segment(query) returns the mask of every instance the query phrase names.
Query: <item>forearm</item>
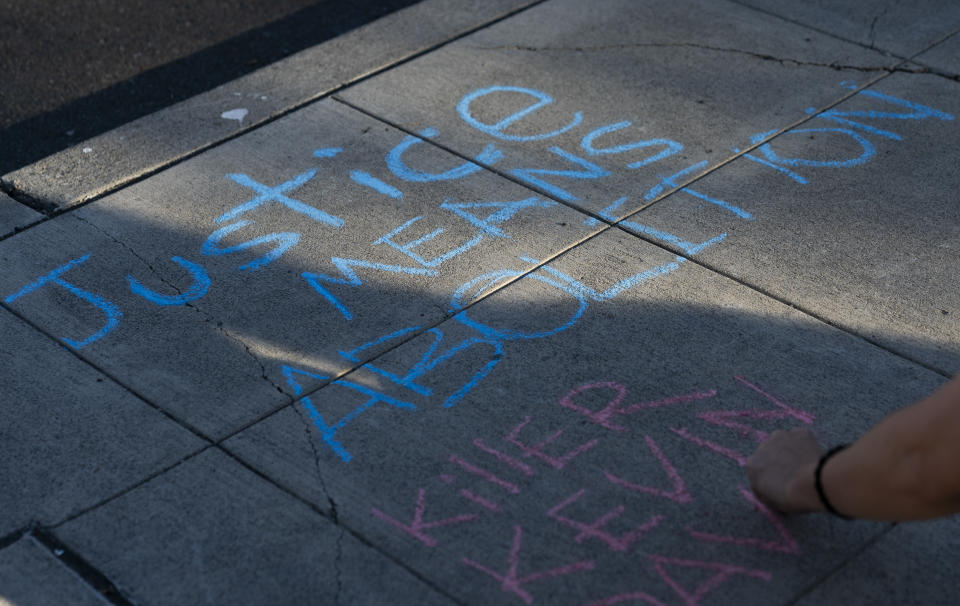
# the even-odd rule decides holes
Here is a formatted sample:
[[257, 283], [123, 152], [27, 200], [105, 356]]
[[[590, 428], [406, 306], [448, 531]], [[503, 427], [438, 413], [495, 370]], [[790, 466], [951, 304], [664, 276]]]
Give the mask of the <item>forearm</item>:
[[[880, 520], [906, 520], [936, 517], [960, 511], [960, 375], [928, 398], [889, 416], [849, 447], [833, 456], [823, 467], [821, 477], [824, 493], [838, 512], [853, 517]], [[814, 464], [806, 464], [795, 475], [792, 490], [795, 499], [812, 510], [824, 510], [814, 487]]]

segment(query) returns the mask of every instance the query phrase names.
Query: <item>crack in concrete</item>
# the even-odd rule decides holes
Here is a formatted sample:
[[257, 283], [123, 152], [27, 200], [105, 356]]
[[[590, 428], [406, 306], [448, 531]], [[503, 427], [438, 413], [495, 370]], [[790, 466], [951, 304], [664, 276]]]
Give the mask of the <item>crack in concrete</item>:
[[[287, 397], [290, 404], [294, 401], [292, 396], [285, 391], [282, 387], [276, 383], [268, 376], [266, 367], [261, 359], [255, 355], [248, 344], [239, 337], [231, 333], [223, 325], [223, 321], [215, 321], [215, 327], [228, 338], [241, 345], [248, 357], [254, 361], [259, 366], [261, 378], [274, 388], [280, 393]], [[204, 314], [208, 322], [214, 321], [214, 318], [205, 313]], [[187, 306], [191, 306], [188, 302]]]
[[868, 43], [870, 48], [875, 48], [876, 26], [879, 20], [886, 16], [893, 4], [898, 4], [898, 2], [894, 2], [892, 3], [887, 3], [881, 11], [874, 16], [871, 22], [868, 37]]
[[343, 587], [342, 571], [341, 562], [343, 554], [342, 543], [345, 531], [343, 527], [339, 527], [339, 533], [336, 540], [334, 564], [336, 591], [334, 597], [334, 604], [339, 606]]
[[319, 452], [313, 439], [312, 424], [303, 418], [301, 408], [294, 405], [295, 413], [302, 423], [304, 428], [304, 433], [312, 452], [318, 483], [329, 505], [329, 516], [334, 525], [338, 527], [339, 533], [336, 542], [334, 564], [336, 591], [333, 602], [339, 606], [343, 587], [341, 561], [342, 557], [342, 542], [345, 531], [344, 527], [340, 525], [338, 507], [327, 486], [322, 470]]
[[312, 424], [302, 417], [302, 411], [300, 407], [295, 406], [294, 409], [297, 416], [302, 422], [307, 441], [313, 453], [315, 469], [318, 482], [323, 493], [327, 500], [330, 510], [330, 517], [334, 524], [339, 526], [339, 518], [338, 507], [327, 486], [322, 470], [319, 452], [313, 439]]
[[[266, 367], [260, 359], [254, 354], [249, 345], [240, 338], [232, 334], [223, 326], [223, 322], [219, 321], [213, 316], [191, 302], [185, 302], [184, 306], [193, 310], [201, 315], [206, 323], [213, 323], [220, 332], [230, 339], [241, 345], [248, 356], [256, 363], [260, 370], [260, 377], [285, 396], [292, 402], [292, 396], [286, 393], [281, 386], [277, 384], [268, 376]], [[109, 238], [124, 249], [148, 268], [150, 272], [164, 284], [179, 294], [183, 294], [182, 290], [173, 283], [169, 281], [148, 261], [130, 246], [99, 225], [79, 214], [75, 214], [74, 217], [92, 227]]]
[[143, 265], [147, 267], [151, 274], [158, 278], [163, 284], [173, 289], [179, 294], [183, 294], [181, 290], [174, 284], [170, 282], [148, 261], [134, 249], [108, 231], [87, 218], [75, 213], [74, 217], [78, 220], [90, 226], [106, 236], [123, 248], [130, 254], [140, 261]]
[[470, 46], [473, 50], [514, 50], [532, 52], [592, 52], [633, 48], [693, 48], [717, 52], [740, 54], [767, 61], [773, 61], [783, 64], [790, 64], [801, 66], [823, 67], [838, 70], [853, 70], [865, 72], [881, 72], [934, 73], [926, 68], [908, 68], [884, 66], [862, 66], [843, 64], [835, 62], [827, 63], [777, 57], [769, 54], [733, 48], [719, 47], [693, 43], [631, 43], [591, 46], [553, 47], [538, 47], [518, 45], [509, 45], [485, 47]]

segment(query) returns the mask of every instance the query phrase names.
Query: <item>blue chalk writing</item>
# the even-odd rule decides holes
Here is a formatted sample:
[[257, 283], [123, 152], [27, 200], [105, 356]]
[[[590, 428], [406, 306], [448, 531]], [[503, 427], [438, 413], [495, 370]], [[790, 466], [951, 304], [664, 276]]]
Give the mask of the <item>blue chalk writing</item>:
[[[405, 181], [412, 182], [433, 182], [451, 180], [462, 178], [482, 170], [478, 162], [489, 165], [495, 164], [503, 157], [502, 153], [492, 145], [487, 145], [475, 159], [475, 162], [467, 162], [461, 165], [441, 173], [429, 173], [413, 169], [407, 166], [402, 157], [405, 152], [412, 146], [424, 140], [415, 136], [407, 136], [386, 155], [386, 164], [393, 174]], [[438, 134], [435, 129], [428, 128], [418, 133], [423, 137], [432, 137]]]
[[242, 271], [249, 271], [256, 270], [272, 262], [299, 242], [300, 234], [291, 232], [285, 232], [273, 233], [255, 238], [237, 245], [221, 248], [217, 247], [222, 238], [250, 224], [250, 221], [242, 220], [219, 229], [210, 234], [202, 246], [202, 254], [207, 255], [222, 255], [241, 251], [267, 243], [275, 242], [279, 245], [265, 255], [238, 267]]
[[[428, 373], [462, 353], [478, 346], [487, 346], [492, 349], [492, 354], [488, 360], [470, 376], [471, 377], [446, 398], [442, 406], [446, 408], [453, 406], [478, 384], [502, 360], [504, 353], [502, 345], [499, 341], [473, 337], [465, 339], [438, 355], [435, 355], [444, 339], [444, 333], [438, 328], [432, 328], [425, 332], [433, 335], [433, 340], [415, 364], [402, 376], [369, 363], [363, 365], [363, 367], [384, 377], [396, 384], [425, 396], [432, 396], [433, 390], [416, 382]], [[348, 353], [348, 359], [354, 358], [358, 352], [398, 337], [418, 329], [418, 326], [395, 332], [363, 345]]]
[[[344, 380], [335, 380], [330, 385], [344, 387], [369, 397], [365, 402], [350, 412], [333, 425], [328, 424], [308, 396], [299, 401], [301, 406], [307, 412], [325, 444], [331, 448], [343, 462], [349, 462], [353, 456], [336, 437], [337, 432], [362, 413], [377, 403], [383, 403], [395, 408], [410, 410], [416, 410], [416, 406], [409, 402], [401, 401], [356, 383]], [[325, 381], [327, 377], [283, 365], [282, 372], [296, 395], [300, 395], [303, 387], [293, 378], [294, 374], [301, 374]]]
[[360, 361], [359, 354], [363, 351], [382, 344], [414, 331], [420, 330], [422, 326], [414, 326], [399, 330], [362, 345], [352, 350], [337, 352], [342, 356], [351, 361], [356, 362]]
[[331, 158], [336, 156], [343, 151], [342, 148], [322, 148], [314, 151], [313, 154], [316, 157], [322, 159], [327, 158]]
[[282, 375], [284, 376], [289, 387], [292, 389], [295, 396], [300, 396], [303, 392], [303, 387], [294, 377], [294, 375], [299, 375], [309, 377], [321, 381], [326, 381], [329, 377], [324, 375], [321, 375], [286, 365], [282, 365], [281, 370]]
[[[473, 91], [461, 99], [457, 106], [458, 113], [463, 120], [478, 130], [496, 138], [511, 141], [530, 141], [547, 139], [561, 134], [577, 126], [582, 120], [582, 113], [575, 112], [570, 123], [559, 129], [550, 132], [525, 136], [504, 134], [503, 130], [518, 121], [554, 101], [549, 95], [533, 89], [511, 86], [502, 86], [498, 85]], [[528, 95], [537, 99], [538, 101], [492, 125], [481, 122], [472, 115], [470, 109], [471, 103], [480, 98], [498, 92], [510, 92]]]
[[53, 283], [65, 289], [76, 297], [93, 305], [99, 309], [105, 314], [107, 319], [105, 325], [93, 334], [82, 340], [78, 340], [62, 337], [63, 342], [76, 349], [80, 349], [104, 337], [116, 328], [122, 316], [120, 309], [113, 303], [98, 295], [88, 292], [65, 280], [60, 276], [75, 267], [85, 262], [91, 257], [90, 252], [61, 266], [23, 287], [15, 293], [6, 297], [4, 301], [7, 305], [49, 283]]
[[180, 257], [175, 256], [170, 259], [182, 267], [190, 274], [193, 281], [188, 289], [177, 295], [162, 295], [148, 288], [131, 275], [127, 275], [127, 282], [132, 292], [159, 306], [169, 306], [182, 305], [200, 298], [206, 294], [211, 284], [211, 280], [203, 267]]
[[[609, 288], [600, 292], [588, 287], [566, 274], [547, 265], [542, 268], [568, 285], [569, 291], [576, 296], [600, 302], [612, 299], [627, 289], [641, 284], [654, 278], [668, 274], [678, 269], [687, 259], [677, 256], [674, 261], [630, 276], [619, 281]], [[723, 238], [721, 236], [710, 242], [718, 241]]]
[[817, 133], [841, 133], [849, 136], [862, 147], [862, 152], [858, 157], [841, 160], [815, 160], [800, 158], [780, 158], [773, 149], [770, 142], [757, 148], [770, 162], [783, 165], [792, 166], [833, 167], [849, 167], [862, 164], [875, 155], [875, 147], [865, 138], [852, 130], [841, 128], [807, 128], [786, 131], [781, 137], [788, 134]]
[[314, 290], [320, 294], [338, 310], [345, 319], [352, 320], [353, 315], [343, 303], [325, 287], [320, 282], [357, 287], [364, 284], [352, 267], [359, 267], [395, 273], [401, 273], [417, 275], [436, 276], [437, 272], [431, 269], [374, 263], [369, 261], [334, 257], [331, 261], [344, 277], [335, 277], [323, 274], [305, 272], [300, 274]]
[[409, 220], [395, 229], [374, 241], [372, 245], [385, 244], [413, 259], [425, 267], [434, 267], [458, 254], [462, 253], [479, 244], [482, 239], [482, 234], [476, 237], [459, 247], [429, 261], [413, 251], [415, 248], [432, 240], [446, 231], [441, 227], [405, 244], [400, 244], [392, 239], [423, 218], [423, 216], [418, 216]]
[[610, 171], [554, 146], [549, 151], [569, 161], [582, 167], [584, 171], [541, 169], [514, 169], [509, 172], [521, 179], [538, 186], [553, 195], [563, 200], [572, 201], [579, 200], [576, 196], [561, 188], [534, 176], [535, 175], [552, 175], [578, 179], [595, 179], [611, 175]]
[[[801, 184], [808, 184], [808, 180], [802, 176], [784, 167], [775, 164], [751, 154], [747, 153], [742, 156], [743, 157], [757, 163], [771, 168], [786, 175], [795, 181]], [[738, 148], [731, 148], [734, 153], [738, 153], [742, 150]], [[757, 140], [761, 140], [766, 137], [761, 137]]]
[[[618, 199], [600, 211], [598, 215], [604, 219], [613, 222], [617, 221], [615, 213], [627, 201], [628, 197], [625, 196]], [[597, 218], [589, 217], [584, 220], [584, 225], [593, 226], [601, 223]]]
[[666, 178], [660, 176], [661, 182], [649, 190], [645, 195], [646, 200], [653, 200], [669, 187], [677, 187], [676, 179], [695, 172], [708, 165], [708, 161], [701, 161], [682, 170]]
[[350, 174], [351, 179], [355, 182], [370, 188], [377, 192], [388, 196], [395, 199], [401, 199], [403, 195], [401, 191], [377, 178], [365, 172], [357, 170], [353, 170]]
[[901, 141], [902, 137], [895, 133], [841, 117], [845, 115], [851, 115], [851, 112], [843, 112], [836, 110], [828, 110], [817, 114], [816, 108], [810, 107], [805, 111], [809, 114], [816, 114], [817, 118], [826, 119], [860, 129], [873, 134], [897, 141]]
[[[688, 255], [694, 255], [706, 248], [723, 240], [726, 236], [725, 233], [700, 243], [689, 242], [673, 234], [631, 221], [620, 221], [619, 224], [638, 233], [644, 234], [676, 246]], [[612, 214], [625, 203], [628, 197], [621, 197], [599, 212], [599, 216], [611, 222], [617, 222], [616, 216]], [[584, 224], [593, 226], [601, 222], [591, 217], [585, 220]]]
[[[466, 242], [431, 259], [427, 259], [415, 252], [416, 248], [430, 241], [446, 231], [441, 227], [403, 245], [393, 239], [424, 217], [414, 217], [373, 242], [374, 245], [385, 244], [406, 255], [425, 267], [436, 267], [444, 262], [468, 251], [480, 244], [485, 237], [511, 238], [511, 237], [496, 225], [511, 219], [516, 213], [525, 208], [537, 207], [546, 208], [555, 206], [556, 202], [540, 200], [533, 197], [522, 200], [503, 202], [452, 202], [448, 200], [441, 204], [441, 208], [452, 212], [467, 221], [479, 230], [478, 234]], [[482, 218], [468, 211], [472, 209], [497, 209]]]
[[[527, 274], [523, 279], [532, 279], [553, 287], [559, 291], [573, 297], [577, 304], [577, 308], [566, 321], [552, 328], [534, 332], [525, 332], [510, 328], [499, 329], [471, 318], [465, 308], [487, 291], [497, 284], [524, 275], [522, 271], [504, 269], [481, 275], [461, 285], [454, 293], [451, 299], [451, 312], [456, 312], [452, 319], [476, 330], [486, 340], [494, 342], [545, 338], [566, 330], [575, 325], [589, 305], [590, 300], [599, 302], [610, 300], [625, 290], [643, 283], [649, 280], [675, 271], [687, 259], [677, 256], [675, 261], [626, 277], [602, 292], [590, 288], [568, 275], [547, 265], [539, 268], [554, 277], [549, 277], [536, 273]], [[704, 247], [722, 240], [722, 236], [705, 243]]]
[[[386, 378], [398, 385], [408, 388], [421, 395], [428, 396], [432, 395], [432, 389], [414, 383], [411, 376], [401, 377], [393, 373], [384, 370], [367, 362], [362, 367]], [[339, 351], [340, 355], [351, 361], [356, 362], [360, 361], [358, 354], [368, 349], [398, 338], [404, 335], [423, 328], [419, 326], [415, 326], [399, 330], [362, 345], [350, 351]], [[432, 353], [433, 348], [432, 346], [429, 353]]]
[[[955, 120], [953, 115], [927, 106], [915, 103], [874, 90], [862, 90], [856, 94], [878, 99], [913, 110], [909, 113], [884, 112], [872, 111], [856, 111], [844, 112], [844, 115], [859, 117], [897, 119], [924, 119], [932, 117], [946, 121]], [[857, 85], [844, 81], [841, 85], [851, 90], [856, 90]]]
[[463, 310], [453, 316], [455, 320], [478, 331], [486, 339], [492, 341], [506, 341], [544, 338], [566, 330], [575, 324], [586, 310], [588, 303], [581, 292], [564, 282], [560, 282], [535, 273], [526, 275], [526, 277], [552, 286], [561, 292], [571, 295], [577, 300], [577, 308], [568, 320], [553, 328], [535, 332], [525, 332], [510, 328], [498, 329], [473, 319], [464, 310], [469, 304], [484, 292], [499, 282], [522, 275], [523, 271], [511, 270], [497, 270], [477, 277], [467, 282], [457, 289], [451, 299], [451, 311]]
[[316, 221], [334, 226], [338, 228], [343, 226], [343, 220], [314, 207], [286, 196], [284, 193], [302, 186], [316, 175], [317, 170], [313, 169], [300, 174], [276, 187], [269, 187], [255, 181], [245, 174], [228, 174], [227, 178], [240, 185], [254, 190], [258, 195], [246, 202], [233, 208], [215, 219], [215, 223], [221, 223], [235, 218], [268, 202], [276, 202], [305, 215]]
[[[531, 197], [519, 201], [499, 202], [465, 202], [467, 203], [445, 201], [441, 204], [441, 208], [453, 212], [490, 237], [511, 238], [496, 225], [509, 220], [522, 209], [534, 207], [549, 208], [556, 206], [557, 202], [541, 200], [535, 197]], [[467, 211], [471, 209], [498, 209], [483, 218], [478, 217]]]
[[[678, 187], [677, 179], [691, 173], [701, 169], [709, 163], [706, 161], [702, 161], [686, 168], [668, 177], [659, 176], [661, 180], [659, 184], [651, 188], [645, 195], [645, 200], [653, 200], [658, 196], [668, 187]], [[752, 214], [734, 205], [722, 200], [711, 197], [689, 187], [683, 187], [679, 191], [693, 196], [708, 202], [726, 210], [746, 220], [753, 220]]]
[[591, 155], [617, 154], [636, 149], [663, 145], [665, 149], [642, 160], [627, 164], [627, 168], [636, 169], [661, 160], [682, 151], [683, 145], [678, 142], [667, 139], [656, 139], [644, 140], [608, 148], [597, 149], [593, 145], [593, 140], [597, 137], [629, 127], [632, 123], [628, 121], [623, 121], [595, 129], [583, 137], [580, 146]]
[[631, 221], [622, 221], [621, 225], [638, 233], [649, 236], [675, 246], [683, 251], [687, 255], [692, 256], [711, 246], [720, 242], [726, 237], [727, 233], [721, 234], [703, 242], [695, 243], [687, 241], [673, 234]]

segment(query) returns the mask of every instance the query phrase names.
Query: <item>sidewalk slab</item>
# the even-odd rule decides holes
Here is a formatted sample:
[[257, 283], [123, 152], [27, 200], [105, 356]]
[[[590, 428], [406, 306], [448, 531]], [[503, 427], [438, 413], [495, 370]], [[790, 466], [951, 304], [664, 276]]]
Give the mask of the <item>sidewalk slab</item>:
[[0, 437], [0, 477], [7, 488], [0, 492], [0, 537], [32, 523], [51, 524], [117, 493], [202, 447], [202, 442], [92, 368], [88, 366], [7, 311], [0, 309], [0, 330], [4, 345], [0, 352]]
[[944, 36], [960, 28], [960, 8], [955, 3], [936, 0], [922, 0], [908, 3], [892, 2], [885, 0], [849, 0], [824, 2], [817, 0], [786, 2], [775, 0], [734, 0], [739, 3], [765, 10], [782, 17], [859, 43], [904, 57], [909, 57], [923, 50]]
[[[0, 280], [0, 293], [9, 297], [51, 272], [73, 263], [62, 278], [87, 292], [87, 301], [53, 282], [17, 298], [9, 304], [52, 334], [66, 339], [86, 357], [180, 420], [217, 439], [393, 345], [394, 338], [446, 317], [453, 292], [477, 275], [505, 263], [531, 266], [525, 257], [550, 256], [600, 228], [583, 224], [584, 216], [333, 101], [327, 99], [132, 186], [0, 243], [0, 258], [6, 265]], [[386, 161], [397, 150], [402, 151], [402, 160]], [[91, 304], [93, 295], [109, 303]]]
[[395, 603], [437, 605], [452, 603], [419, 580], [307, 506], [274, 487], [216, 449], [211, 449], [114, 501], [55, 530], [56, 536], [107, 575], [124, 595], [137, 604], [341, 604], [374, 605]]
[[798, 602], [796, 606], [814, 606], [818, 604], [851, 603], [899, 604], [948, 604], [956, 601], [956, 565], [955, 560], [956, 536], [960, 529], [960, 518], [953, 517], [932, 521], [903, 523], [884, 535], [881, 539]]
[[917, 57], [915, 61], [942, 71], [954, 77], [954, 79], [960, 78], [960, 34], [956, 34], [949, 39]]
[[60, 604], [69, 604], [79, 606], [107, 606], [109, 602], [81, 580], [78, 576], [62, 564], [46, 549], [30, 536], [25, 536], [13, 544], [0, 550], [0, 603], [15, 606], [52, 606]]
[[862, 83], [884, 72], [891, 58], [741, 6], [702, 0], [635, 2], [620, 0], [594, 5], [573, 0], [553, 0], [336, 94], [339, 98], [414, 132], [430, 127], [440, 130], [435, 140], [469, 157], [493, 143], [505, 156], [491, 167], [570, 205], [619, 218], [672, 187], [725, 161], [759, 134], [787, 126], [805, 117], [807, 108], [830, 104], [849, 92], [840, 85], [845, 80]]
[[[887, 526], [863, 522], [851, 524], [825, 516], [781, 519], [755, 502], [739, 462], [767, 431], [811, 425], [826, 445], [848, 442], [889, 411], [929, 393], [944, 379], [746, 288], [618, 231], [604, 233], [427, 333], [344, 378], [365, 386], [378, 377], [380, 392], [416, 402], [416, 411], [366, 404], [343, 385], [330, 385], [226, 441], [224, 447], [285, 487], [338, 514], [337, 518], [466, 603], [613, 604], [628, 597], [653, 604], [681, 603], [696, 594], [701, 603], [781, 604], [858, 550]], [[442, 358], [449, 349], [459, 353], [412, 381], [401, 379], [428, 359]], [[450, 393], [464, 396], [444, 407]], [[338, 447], [353, 455], [346, 462]]]
[[[150, 261], [108, 233], [74, 215], [64, 215], [0, 243], [0, 260], [6, 269], [0, 279], [0, 292], [8, 305], [81, 356], [181, 422], [212, 439], [275, 406], [288, 402], [290, 398], [264, 377], [263, 365], [235, 336], [230, 326], [217, 326], [217, 320], [195, 307], [161, 306], [131, 293], [127, 275], [164, 293], [186, 292], [192, 281], [187, 271], [170, 260], [171, 254]], [[140, 224], [136, 233], [149, 232], [149, 226]]]
[[960, 366], [960, 295], [955, 286], [960, 279], [956, 258], [960, 241], [960, 215], [956, 193], [960, 185], [956, 167], [960, 159], [956, 142], [960, 129], [960, 84], [935, 75], [895, 74], [797, 129], [693, 184], [697, 191], [733, 202], [756, 216], [748, 223], [680, 191], [630, 219], [634, 222], [693, 241], [719, 233], [727, 233], [725, 241], [696, 254], [706, 263], [888, 347], [953, 375]]
[[43, 219], [43, 215], [20, 203], [0, 192], [0, 238], [11, 234], [18, 230], [23, 229]]
[[142, 175], [151, 173], [196, 151], [226, 140], [367, 75], [531, 4], [533, 0], [426, 0], [202, 94], [108, 132], [2, 177], [4, 184], [33, 199], [37, 207], [46, 210], [62, 210], [118, 187]]

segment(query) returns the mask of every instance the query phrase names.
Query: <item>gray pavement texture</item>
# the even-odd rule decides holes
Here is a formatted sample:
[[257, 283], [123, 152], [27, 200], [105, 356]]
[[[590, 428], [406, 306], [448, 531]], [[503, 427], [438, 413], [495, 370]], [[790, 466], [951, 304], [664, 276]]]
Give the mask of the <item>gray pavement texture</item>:
[[27, 535], [0, 551], [0, 585], [3, 589], [2, 599], [4, 603], [25, 606], [56, 604], [75, 604], [79, 606], [107, 606], [109, 602], [97, 593], [69, 568], [63, 565], [54, 554], [32, 537]]
[[677, 604], [952, 603], [957, 593], [952, 521], [896, 525], [777, 515], [750, 493], [741, 463], [769, 431], [808, 426], [828, 445], [853, 441], [872, 423], [943, 384], [960, 366], [957, 175], [960, 83], [951, 76], [960, 8], [952, 3], [709, 2], [704, 0], [497, 2], [428, 0], [3, 178], [14, 194], [48, 214], [12, 217], [0, 242], [0, 478], [16, 489], [0, 491], [0, 604], [59, 604], [71, 585], [78, 604], [109, 582], [113, 604]]
[[530, 4], [532, 0], [427, 0], [264, 67], [242, 77], [117, 128], [3, 176], [0, 183], [40, 210], [54, 212], [90, 199], [157, 170], [170, 163], [228, 139], [342, 87]]
[[0, 6], [5, 35], [0, 36], [0, 72], [4, 85], [0, 90], [0, 175], [23, 167], [80, 142], [242, 76], [258, 68], [335, 37], [413, 3], [418, 0], [170, 0], [160, 3], [150, 0], [5, 0]]
[[5, 194], [0, 193], [0, 237], [4, 237], [35, 223], [43, 219], [41, 214], [24, 205], [19, 203]]

